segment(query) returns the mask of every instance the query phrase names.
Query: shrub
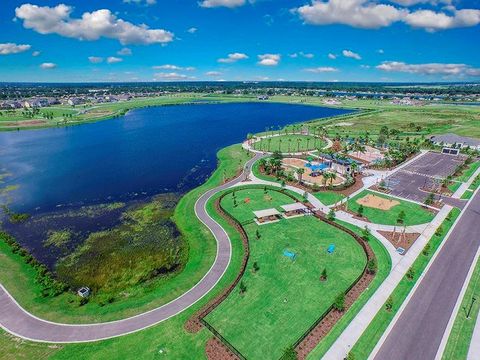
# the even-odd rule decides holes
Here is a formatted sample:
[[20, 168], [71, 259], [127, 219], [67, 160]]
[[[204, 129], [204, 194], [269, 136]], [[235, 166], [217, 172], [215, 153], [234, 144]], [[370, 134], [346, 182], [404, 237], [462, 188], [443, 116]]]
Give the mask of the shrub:
[[366, 225], [364, 229], [362, 229], [362, 238], [364, 241], [368, 241], [370, 238], [371, 233], [368, 227]]
[[435, 236], [439, 237], [440, 236], [442, 235], [443, 231], [442, 225], [438, 226], [438, 227], [435, 232]]
[[333, 308], [337, 310], [338, 311], [344, 311], [345, 309], [345, 295], [342, 291], [336, 298], [333, 304]]
[[261, 237], [261, 235], [258, 229], [257, 228], [255, 235], [257, 240], [259, 240]]
[[328, 220], [333, 221], [335, 220], [335, 211], [332, 209], [331, 208], [327, 216], [327, 218]]
[[320, 280], [322, 281], [326, 281], [327, 279], [327, 273], [326, 268], [324, 268], [321, 273]]
[[422, 252], [422, 253], [424, 256], [428, 256], [430, 252], [430, 247], [431, 249], [430, 243], [427, 243], [424, 248]]
[[253, 271], [256, 272], [260, 269], [257, 262], [254, 262], [253, 265]]
[[364, 216], [363, 215], [364, 209], [363, 205], [360, 204], [360, 205], [357, 210], [357, 215], [360, 217]]
[[239, 286], [239, 290], [240, 294], [244, 294], [245, 293], [247, 289], [245, 283], [242, 281], [241, 281]]
[[415, 276], [415, 272], [413, 268], [411, 267], [410, 267], [407, 272], [406, 275], [407, 279], [412, 280], [413, 280], [414, 276]]
[[377, 263], [375, 259], [370, 259], [367, 263], [367, 272], [370, 274], [375, 274], [377, 270]]
[[293, 346], [290, 346], [285, 349], [283, 354], [281, 358], [279, 359], [284, 360], [296, 360], [298, 359], [297, 354]]
[[347, 355], [346, 360], [355, 360], [355, 357], [352, 351], [350, 351]]
[[405, 212], [402, 209], [398, 215], [397, 219], [397, 223], [399, 224], [403, 224], [406, 216]]
[[385, 304], [385, 308], [389, 313], [392, 310], [393, 306], [393, 297], [390, 295], [387, 300]]

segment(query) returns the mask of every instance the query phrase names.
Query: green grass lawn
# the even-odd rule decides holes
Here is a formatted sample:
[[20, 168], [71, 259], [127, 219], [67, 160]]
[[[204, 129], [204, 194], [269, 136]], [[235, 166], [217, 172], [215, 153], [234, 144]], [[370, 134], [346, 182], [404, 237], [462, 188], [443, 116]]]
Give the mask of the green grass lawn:
[[[309, 354], [308, 359], [321, 359], [326, 352], [338, 337], [350, 323], [381, 284], [390, 272], [391, 266], [391, 260], [387, 250], [385, 248], [375, 237], [371, 236], [369, 243], [376, 256], [378, 267], [375, 277], [368, 287], [335, 325], [332, 329], [321, 341], [313, 351]], [[336, 220], [337, 222], [355, 232], [360, 236], [362, 236], [362, 229], [348, 223]]]
[[260, 188], [245, 188], [229, 194], [224, 197], [222, 204], [226, 211], [235, 216], [236, 219], [242, 223], [253, 220], [254, 216], [253, 211], [263, 210], [271, 208], [274, 208], [281, 212], [282, 210], [281, 206], [296, 202], [292, 198], [278, 191]]
[[403, 278], [392, 293], [393, 303], [392, 311], [388, 311], [383, 308], [379, 311], [352, 349], [355, 359], [367, 359], [388, 326], [412, 289], [434, 254], [444, 239], [446, 235], [460, 213], [460, 209], [454, 208], [451, 212], [451, 220], [446, 220], [442, 223], [443, 231], [439, 236], [435, 235], [430, 239], [430, 251], [427, 256], [422, 254], [417, 258], [412, 266], [414, 270], [414, 276], [411, 281], [406, 277]]
[[[360, 245], [349, 235], [313, 217], [309, 216], [285, 220], [276, 223], [259, 226], [252, 224], [245, 226], [249, 236], [251, 254], [247, 270], [242, 279], [247, 288], [246, 293], [241, 295], [237, 287], [224, 302], [207, 317], [207, 321], [245, 356], [252, 359], [278, 359], [286, 347], [293, 344], [333, 302], [336, 296], [347, 288], [361, 273], [366, 261], [366, 257]], [[293, 262], [282, 254], [285, 249], [295, 252], [298, 258]], [[328, 280], [322, 283], [319, 279], [322, 269], [327, 268]], [[336, 246], [335, 252], [329, 256], [326, 249], [333, 242]], [[245, 211], [234, 209], [233, 214], [241, 219]], [[224, 200], [226, 207], [231, 207], [231, 199], [228, 195]], [[255, 273], [252, 269], [254, 261], [261, 269]], [[256, 239], [256, 230], [260, 232], [261, 239]]]
[[319, 192], [312, 194], [325, 205], [332, 205], [344, 199], [345, 197], [343, 194], [331, 191], [321, 191], [323, 192]]
[[385, 199], [391, 199], [399, 202], [400, 204], [393, 206], [389, 211], [384, 211], [380, 209], [364, 206], [364, 210], [363, 215], [367, 217], [370, 222], [375, 223], [389, 225], [396, 225], [398, 216], [401, 211], [405, 211], [405, 217], [404, 224], [408, 226], [413, 225], [431, 222], [435, 215], [418, 204], [394, 198], [381, 194], [372, 192], [365, 190], [348, 201], [348, 209], [353, 212], [357, 213], [359, 205], [356, 201], [369, 194], [381, 197]]
[[48, 320], [66, 322], [97, 322], [113, 320], [134, 315], [161, 305], [179, 296], [201, 279], [213, 262], [216, 252], [215, 242], [212, 235], [197, 219], [194, 213], [194, 204], [196, 200], [203, 192], [220, 184], [224, 177], [233, 177], [249, 157], [239, 144], [220, 150], [218, 155], [220, 162], [219, 168], [205, 184], [184, 196], [180, 201], [175, 210], [174, 219], [179, 229], [188, 243], [188, 260], [183, 271], [174, 277], [161, 278], [148, 283], [125, 289], [126, 296], [117, 299], [111, 304], [103, 306], [95, 302], [91, 302], [83, 306], [78, 306], [78, 296], [69, 292], [53, 298], [42, 298], [40, 294], [42, 288], [34, 281], [35, 273], [33, 268], [23, 262], [19, 255], [13, 254], [4, 243], [0, 241], [0, 281], [23, 307], [34, 314]]
[[468, 168], [464, 170], [462, 174], [458, 177], [457, 177], [454, 179], [462, 182], [465, 182], [469, 180], [469, 179], [480, 166], [480, 161], [476, 161], [468, 165]]
[[[480, 261], [476, 264], [475, 269], [466, 291], [449, 337], [442, 359], [446, 360], [455, 359], [466, 359], [467, 355], [480, 307], [478, 299], [480, 299]], [[471, 307], [473, 297], [477, 298], [477, 301], [473, 303], [473, 306]], [[469, 319], [466, 318], [467, 313], [471, 308], [470, 315]]]
[[455, 193], [456, 189], [457, 191], [458, 189], [462, 184], [461, 182], [452, 182], [452, 183], [448, 185], [448, 189], [453, 193]]
[[310, 150], [318, 149], [319, 147], [323, 148], [326, 144], [324, 140], [318, 138], [310, 135], [293, 135], [282, 135], [264, 139], [254, 143], [253, 147], [257, 150], [268, 151], [272, 152], [277, 151], [284, 153], [300, 152]]

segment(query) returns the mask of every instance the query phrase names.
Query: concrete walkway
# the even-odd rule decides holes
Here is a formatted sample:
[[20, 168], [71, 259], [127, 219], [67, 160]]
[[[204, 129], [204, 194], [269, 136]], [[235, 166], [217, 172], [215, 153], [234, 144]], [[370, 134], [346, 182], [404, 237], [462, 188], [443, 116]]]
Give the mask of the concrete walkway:
[[58, 343], [72, 343], [96, 341], [126, 335], [150, 327], [178, 314], [196, 303], [212, 290], [221, 278], [229, 266], [232, 252], [230, 239], [225, 230], [212, 218], [207, 213], [206, 204], [215, 194], [244, 180], [250, 172], [252, 164], [263, 156], [258, 154], [247, 162], [241, 175], [234, 180], [210, 190], [202, 195], [195, 204], [195, 213], [199, 220], [211, 231], [217, 243], [217, 253], [213, 264], [203, 278], [192, 288], [171, 302], [154, 309], [132, 317], [116, 321], [91, 324], [64, 324], [47, 321], [34, 316], [21, 307], [2, 285], [0, 285], [0, 326], [6, 331], [16, 336], [32, 341]]
[[405, 275], [409, 268], [420, 254], [438, 226], [443, 222], [452, 208], [446, 205], [436, 216], [432, 222], [425, 229], [406, 254], [395, 265], [392, 261], [392, 269], [390, 273], [384, 281], [342, 333], [333, 344], [323, 358], [325, 359], [339, 360], [344, 358], [361, 336], [380, 309], [382, 309], [384, 304], [390, 295]]
[[[471, 341], [467, 357], [467, 360], [476, 360], [480, 359], [480, 311], [477, 317], [476, 322], [476, 323]], [[477, 299], [477, 301], [480, 301], [480, 299]]]

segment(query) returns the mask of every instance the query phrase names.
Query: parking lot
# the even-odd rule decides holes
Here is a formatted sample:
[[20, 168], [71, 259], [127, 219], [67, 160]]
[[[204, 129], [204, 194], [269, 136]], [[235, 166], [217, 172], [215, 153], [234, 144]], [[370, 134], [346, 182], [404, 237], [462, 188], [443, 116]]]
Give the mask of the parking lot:
[[[410, 200], [423, 203], [430, 192], [422, 189], [431, 189], [440, 185], [441, 180], [449, 175], [453, 174], [457, 166], [465, 160], [465, 156], [455, 156], [438, 153], [428, 152], [385, 179], [385, 185], [390, 190], [390, 194]], [[437, 195], [436, 198], [448, 204], [459, 207], [463, 207], [465, 201], [454, 199], [444, 196]]]

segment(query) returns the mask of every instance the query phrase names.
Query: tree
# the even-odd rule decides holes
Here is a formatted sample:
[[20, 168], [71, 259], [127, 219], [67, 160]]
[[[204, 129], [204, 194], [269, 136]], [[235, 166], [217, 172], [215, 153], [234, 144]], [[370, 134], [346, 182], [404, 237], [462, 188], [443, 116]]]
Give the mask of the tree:
[[357, 214], [359, 217], [363, 217], [364, 208], [363, 205], [360, 204], [357, 210]]
[[255, 273], [259, 271], [260, 268], [259, 267], [257, 262], [254, 262], [252, 268], [253, 268], [253, 272], [255, 272]]
[[343, 312], [345, 309], [345, 295], [342, 291], [336, 298], [332, 307], [338, 311]]
[[305, 171], [305, 169], [303, 168], [297, 168], [295, 171], [298, 177], [298, 182], [301, 183], [302, 181], [302, 177]]
[[428, 256], [430, 252], [430, 247], [431, 249], [430, 243], [427, 243], [424, 248], [422, 252], [422, 253], [424, 256]]
[[407, 279], [412, 280], [413, 280], [414, 276], [415, 276], [415, 272], [413, 268], [414, 267], [410, 267], [407, 272], [406, 275]]
[[239, 287], [239, 291], [241, 295], [245, 293], [247, 289], [247, 288], [244, 282], [242, 281], [241, 280]]
[[406, 214], [405, 213], [402, 209], [398, 215], [397, 219], [397, 223], [399, 224], [403, 224], [405, 219]]
[[370, 259], [367, 263], [367, 272], [370, 274], [375, 274], [377, 270], [377, 264], [375, 260], [376, 259]]
[[326, 268], [324, 268], [321, 273], [320, 280], [322, 281], [326, 281], [327, 279], [327, 272]]
[[393, 306], [393, 297], [390, 295], [387, 300], [385, 304], [385, 308], [389, 313], [392, 310]]
[[355, 357], [353, 352], [351, 350], [347, 355], [346, 360], [355, 360]]
[[424, 202], [426, 206], [427, 205], [432, 205], [435, 199], [435, 194], [432, 192], [428, 194]]
[[257, 228], [256, 232], [255, 236], [256, 234], [256, 238], [258, 241], [261, 237], [261, 235], [258, 229]]
[[435, 232], [435, 236], [439, 237], [440, 236], [442, 235], [443, 231], [442, 225], [439, 225], [436, 230]]
[[327, 218], [328, 220], [333, 221], [335, 220], [335, 211], [332, 209], [331, 208], [327, 216]]
[[366, 241], [368, 241], [370, 238], [371, 233], [369, 228], [367, 227], [369, 226], [365, 226], [363, 230], [362, 228], [362, 239]]

